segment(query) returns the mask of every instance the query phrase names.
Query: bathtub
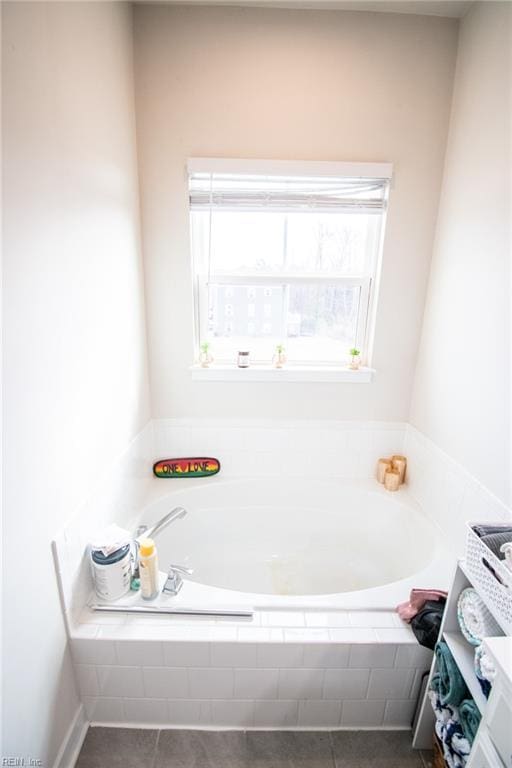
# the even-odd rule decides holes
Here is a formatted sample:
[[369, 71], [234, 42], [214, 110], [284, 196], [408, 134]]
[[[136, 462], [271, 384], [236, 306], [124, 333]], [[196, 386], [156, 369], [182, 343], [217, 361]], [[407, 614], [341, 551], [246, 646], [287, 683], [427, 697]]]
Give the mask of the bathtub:
[[[443, 550], [441, 537], [404, 488], [391, 495], [374, 481], [246, 479], [225, 480], [220, 476], [201, 480], [154, 480], [146, 505], [132, 524], [153, 524], [178, 505], [189, 513], [156, 536], [162, 586], [171, 562], [195, 569], [177, 596], [161, 594], [155, 601], [143, 601], [137, 592], [122, 597], [119, 613], [98, 613], [97, 606], [87, 605], [70, 631], [73, 660], [88, 719], [95, 724], [140, 727], [325, 729], [340, 728], [409, 728], [423, 674], [431, 664], [431, 652], [419, 646], [410, 627], [399, 620], [394, 607], [407, 598], [412, 586], [445, 588], [455, 559]], [[235, 619], [222, 611], [238, 613]], [[145, 614], [143, 603], [152, 605]]]
[[194, 570], [177, 596], [160, 598], [159, 603], [185, 607], [212, 607], [266, 609], [392, 609], [407, 596], [413, 586], [444, 586], [449, 579], [452, 558], [445, 551], [438, 531], [403, 487], [398, 493], [391, 493], [372, 480], [352, 481], [319, 478], [306, 480], [250, 479], [226, 481], [219, 477], [199, 481], [163, 480], [154, 488], [159, 497], [146, 506], [136, 523], [151, 525], [176, 506], [183, 506], [189, 514], [161, 532], [156, 540], [162, 581], [170, 564], [178, 564]]

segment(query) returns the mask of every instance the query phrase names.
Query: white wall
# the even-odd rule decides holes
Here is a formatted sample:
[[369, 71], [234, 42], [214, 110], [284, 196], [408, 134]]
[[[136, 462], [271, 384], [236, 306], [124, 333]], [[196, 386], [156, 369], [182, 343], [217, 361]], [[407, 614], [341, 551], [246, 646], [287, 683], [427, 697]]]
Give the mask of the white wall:
[[3, 44], [4, 344], [4, 478], [4, 560], [9, 587], [4, 597], [4, 755], [38, 758], [50, 768], [79, 704], [66, 643], [49, 541], [93, 489], [98, 478], [149, 420], [141, 262], [140, 258], [133, 88], [131, 7], [121, 3], [2, 3]]
[[[456, 20], [392, 14], [236, 8], [187, 8], [156, 5], [138, 6], [135, 12], [136, 93], [153, 411], [155, 417], [207, 416], [403, 420], [407, 417], [433, 237], [449, 112], [457, 33]], [[204, 156], [394, 162], [396, 177], [391, 194], [374, 359], [378, 379], [372, 385], [191, 383], [188, 367], [192, 361], [192, 305], [185, 164], [187, 156]]]
[[454, 95], [439, 217], [410, 417], [410, 422], [464, 467], [505, 503], [511, 504], [510, 427], [510, 242], [510, 83], [512, 39], [512, 8], [509, 3], [486, 2], [475, 6], [464, 19], [461, 26]]

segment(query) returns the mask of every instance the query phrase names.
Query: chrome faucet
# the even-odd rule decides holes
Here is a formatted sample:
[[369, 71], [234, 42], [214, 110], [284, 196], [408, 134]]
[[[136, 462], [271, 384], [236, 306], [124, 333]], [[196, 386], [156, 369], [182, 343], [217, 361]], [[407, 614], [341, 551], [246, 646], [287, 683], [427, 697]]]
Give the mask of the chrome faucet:
[[140, 526], [137, 530], [136, 542], [139, 543], [141, 538], [154, 538], [171, 523], [178, 519], [183, 518], [188, 512], [182, 507], [177, 507], [171, 511], [149, 528], [145, 526]]
[[177, 595], [182, 587], [183, 585], [183, 576], [192, 575], [194, 573], [193, 569], [189, 569], [179, 565], [171, 564], [166, 581], [162, 589], [162, 592], [170, 595]]

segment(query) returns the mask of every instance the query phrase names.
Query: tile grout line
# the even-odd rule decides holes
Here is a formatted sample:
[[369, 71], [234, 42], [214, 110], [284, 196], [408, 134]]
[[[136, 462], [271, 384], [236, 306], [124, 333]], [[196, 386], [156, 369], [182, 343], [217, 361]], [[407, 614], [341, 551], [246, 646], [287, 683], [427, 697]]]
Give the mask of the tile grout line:
[[155, 768], [156, 762], [158, 756], [159, 742], [161, 732], [161, 728], [157, 730], [157, 735], [153, 752], [153, 757], [151, 763], [150, 768]]
[[[329, 729], [329, 739], [331, 754], [332, 764], [332, 768], [337, 768], [336, 754], [335, 753], [333, 738], [333, 731]], [[340, 719], [342, 716], [342, 711], [340, 714]]]

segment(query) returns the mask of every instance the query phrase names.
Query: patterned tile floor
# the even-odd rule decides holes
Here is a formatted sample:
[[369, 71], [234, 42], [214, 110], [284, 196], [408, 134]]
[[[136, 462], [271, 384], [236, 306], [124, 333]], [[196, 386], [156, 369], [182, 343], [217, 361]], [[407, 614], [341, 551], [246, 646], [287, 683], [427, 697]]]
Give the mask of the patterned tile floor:
[[410, 731], [335, 731], [331, 732], [283, 731], [222, 731], [158, 730], [91, 727], [88, 732], [75, 768], [431, 768], [431, 753], [412, 750]]

